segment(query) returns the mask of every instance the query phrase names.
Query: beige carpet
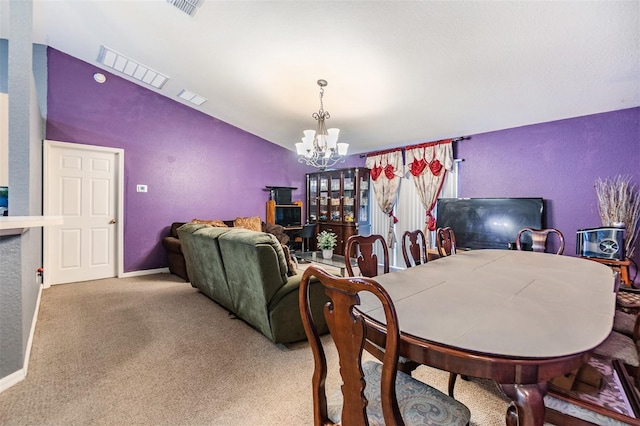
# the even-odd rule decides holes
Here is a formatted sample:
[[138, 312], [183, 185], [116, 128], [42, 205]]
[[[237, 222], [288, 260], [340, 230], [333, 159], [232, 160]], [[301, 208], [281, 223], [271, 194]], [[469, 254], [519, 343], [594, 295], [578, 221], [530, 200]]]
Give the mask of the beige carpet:
[[[54, 286], [43, 293], [27, 379], [0, 394], [0, 425], [312, 425], [312, 405], [310, 387], [312, 356], [306, 342], [287, 346], [275, 345], [177, 277], [165, 273], [143, 277], [105, 280]], [[455, 396], [470, 408], [474, 426], [505, 425], [506, 402], [491, 381], [474, 380], [467, 382], [459, 379]], [[413, 375], [446, 392], [448, 373], [422, 366]], [[329, 361], [335, 363], [335, 354], [329, 353]], [[334, 385], [338, 379], [333, 375], [328, 381]]]

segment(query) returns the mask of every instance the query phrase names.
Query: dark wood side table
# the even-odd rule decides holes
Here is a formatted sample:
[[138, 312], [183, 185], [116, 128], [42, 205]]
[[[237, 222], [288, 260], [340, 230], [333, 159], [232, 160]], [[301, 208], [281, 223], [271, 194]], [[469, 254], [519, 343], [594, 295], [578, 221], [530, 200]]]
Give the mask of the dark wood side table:
[[629, 267], [632, 262], [628, 259], [621, 260], [609, 259], [596, 258], [588, 257], [582, 257], [582, 258], [598, 262], [606, 265], [619, 272], [622, 283], [626, 285], [632, 285], [630, 278], [629, 271]]

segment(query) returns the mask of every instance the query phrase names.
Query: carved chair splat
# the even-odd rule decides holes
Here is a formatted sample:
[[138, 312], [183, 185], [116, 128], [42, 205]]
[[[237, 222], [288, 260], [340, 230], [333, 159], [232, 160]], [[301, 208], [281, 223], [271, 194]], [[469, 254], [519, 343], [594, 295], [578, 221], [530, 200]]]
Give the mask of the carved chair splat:
[[[367, 277], [374, 277], [378, 275], [378, 257], [375, 253], [375, 249], [377, 242], [383, 252], [383, 273], [388, 273], [390, 269], [389, 262], [389, 252], [384, 238], [380, 235], [373, 234], [368, 236], [358, 235], [353, 235], [349, 237], [345, 246], [345, 257], [355, 257], [362, 276]], [[348, 276], [352, 277], [355, 275], [350, 261], [346, 262]]]
[[563, 234], [558, 230], [554, 228], [541, 229], [523, 228], [518, 233], [516, 239], [516, 246], [518, 250], [523, 250], [523, 247], [521, 239], [525, 234], [530, 233], [532, 241], [532, 250], [535, 252], [545, 252], [548, 236], [554, 233], [557, 237], [559, 246], [555, 254], [561, 255], [563, 252], [565, 244]]
[[456, 243], [455, 234], [452, 228], [448, 227], [438, 228], [436, 232], [436, 243], [439, 255], [443, 257], [451, 255], [456, 253]]
[[403, 257], [408, 268], [417, 265], [423, 264], [428, 262], [426, 247], [426, 240], [424, 234], [421, 230], [417, 230], [413, 231], [407, 231], [403, 234], [402, 241], [402, 249]]

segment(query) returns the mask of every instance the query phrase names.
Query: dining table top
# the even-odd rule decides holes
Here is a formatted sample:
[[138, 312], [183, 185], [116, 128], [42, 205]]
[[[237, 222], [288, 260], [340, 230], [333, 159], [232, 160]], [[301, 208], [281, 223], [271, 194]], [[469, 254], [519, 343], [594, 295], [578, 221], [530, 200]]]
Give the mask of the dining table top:
[[[589, 351], [605, 340], [611, 331], [615, 309], [615, 293], [616, 277], [610, 268], [598, 263], [575, 257], [524, 251], [487, 249], [468, 251], [430, 261], [425, 264], [378, 276], [373, 278], [385, 288], [393, 300], [402, 334], [473, 353], [526, 359], [553, 358]], [[384, 317], [378, 301], [363, 292], [359, 309], [372, 319], [384, 323]]]

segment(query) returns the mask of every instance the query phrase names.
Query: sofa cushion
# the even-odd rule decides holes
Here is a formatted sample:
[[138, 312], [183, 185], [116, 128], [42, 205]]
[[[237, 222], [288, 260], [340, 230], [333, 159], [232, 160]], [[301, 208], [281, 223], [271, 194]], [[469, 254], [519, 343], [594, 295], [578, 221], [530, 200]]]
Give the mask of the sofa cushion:
[[181, 241], [188, 274], [192, 285], [230, 311], [234, 310], [233, 300], [228, 287], [225, 268], [220, 249], [219, 238], [233, 228], [214, 227], [204, 224], [187, 223], [177, 230]]
[[178, 238], [178, 236], [177, 229], [181, 226], [185, 224], [185, 222], [173, 222], [170, 228], [170, 235], [168, 236]]
[[617, 310], [616, 310], [614, 318], [613, 330], [621, 333], [632, 338], [633, 334], [636, 320], [636, 315], [631, 314]]
[[614, 331], [612, 331], [605, 341], [595, 348], [594, 353], [601, 356], [620, 360], [626, 364], [635, 367], [640, 367], [640, 359], [638, 353], [638, 349], [633, 339], [621, 333]]
[[169, 252], [178, 253], [178, 254], [182, 254], [181, 243], [178, 237], [170, 236], [168, 237], [163, 238], [162, 243], [163, 247]]
[[273, 234], [257, 232], [240, 228], [229, 228], [229, 231], [218, 238], [221, 253], [224, 263], [227, 280], [231, 297], [234, 302], [235, 314], [253, 326], [270, 339], [273, 340], [268, 306], [275, 293], [287, 282], [287, 268], [282, 247]]
[[239, 217], [234, 220], [234, 227], [246, 229], [255, 231], [262, 232], [262, 222], [261, 217], [255, 216], [253, 217]]
[[197, 219], [193, 219], [192, 218], [191, 223], [201, 224], [205, 224], [216, 227], [227, 227], [227, 225], [221, 220], [209, 220]]

